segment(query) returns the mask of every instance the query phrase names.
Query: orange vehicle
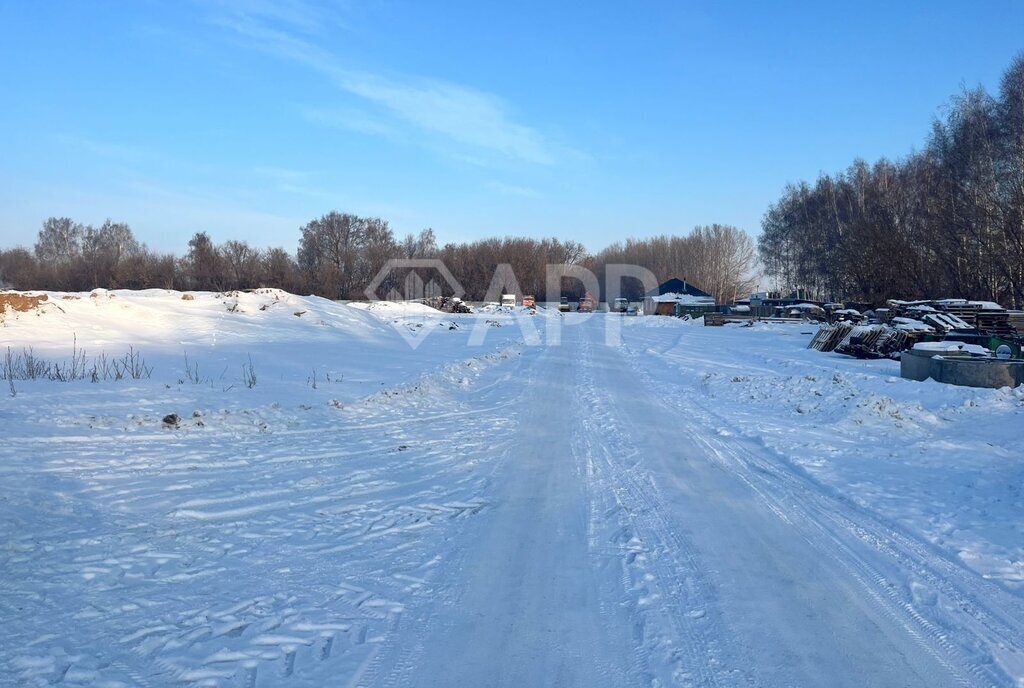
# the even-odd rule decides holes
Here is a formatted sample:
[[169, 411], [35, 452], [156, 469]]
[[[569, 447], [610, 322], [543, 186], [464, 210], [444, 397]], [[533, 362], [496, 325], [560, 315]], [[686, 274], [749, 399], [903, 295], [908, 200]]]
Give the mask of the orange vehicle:
[[588, 313], [593, 312], [597, 301], [594, 299], [593, 295], [588, 292], [585, 296], [580, 299], [577, 310], [579, 312], [586, 312]]
[[523, 307], [528, 308], [536, 308], [536, 303], [534, 295], [524, 295], [522, 299], [522, 303]]

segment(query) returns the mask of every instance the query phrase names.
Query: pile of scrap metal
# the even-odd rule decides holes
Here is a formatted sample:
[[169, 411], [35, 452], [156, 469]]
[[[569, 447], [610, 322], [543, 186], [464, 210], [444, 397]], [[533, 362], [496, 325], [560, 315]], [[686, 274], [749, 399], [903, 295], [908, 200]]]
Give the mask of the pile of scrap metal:
[[866, 312], [857, 317], [822, 325], [807, 347], [826, 352], [831, 351], [860, 358], [899, 358], [901, 353], [924, 341], [954, 341], [978, 345], [993, 351], [1006, 344], [1019, 356], [1024, 340], [1024, 313], [1007, 311], [997, 304], [956, 299], [946, 299], [933, 301], [910, 301], [888, 300], [885, 307]]
[[424, 299], [423, 300], [424, 304], [446, 313], [471, 313], [472, 309], [459, 297], [438, 296]]

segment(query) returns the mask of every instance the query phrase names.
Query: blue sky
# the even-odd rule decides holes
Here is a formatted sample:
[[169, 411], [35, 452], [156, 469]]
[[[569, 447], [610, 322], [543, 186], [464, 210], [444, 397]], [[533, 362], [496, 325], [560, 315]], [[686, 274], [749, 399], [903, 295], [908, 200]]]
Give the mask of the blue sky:
[[592, 251], [628, 236], [686, 232], [696, 224], [730, 223], [757, 235], [761, 216], [786, 183], [845, 168], [854, 158], [900, 157], [923, 143], [933, 117], [962, 85], [997, 89], [1000, 74], [1024, 47], [1024, 3], [1017, 0], [902, 2], [434, 2], [390, 0], [318, 3], [295, 0], [29, 2], [0, 0], [0, 245], [31, 244], [44, 218], [61, 214], [96, 225], [108, 217], [129, 222], [139, 238], [154, 248], [182, 253], [191, 234], [207, 230], [216, 241], [242, 237], [257, 245], [295, 247], [301, 224], [332, 209], [387, 218], [398, 235], [433, 226], [441, 242], [495, 235], [557, 236], [583, 241]]

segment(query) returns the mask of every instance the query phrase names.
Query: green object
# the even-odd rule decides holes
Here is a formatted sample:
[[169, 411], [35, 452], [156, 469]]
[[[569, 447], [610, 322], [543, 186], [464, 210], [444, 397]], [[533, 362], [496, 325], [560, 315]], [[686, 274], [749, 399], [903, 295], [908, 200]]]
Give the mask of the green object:
[[1017, 342], [999, 337], [980, 333], [954, 331], [944, 335], [925, 335], [921, 341], [949, 341], [980, 345], [994, 352], [1003, 344], [1011, 350], [1011, 359], [1022, 359], [1022, 348]]

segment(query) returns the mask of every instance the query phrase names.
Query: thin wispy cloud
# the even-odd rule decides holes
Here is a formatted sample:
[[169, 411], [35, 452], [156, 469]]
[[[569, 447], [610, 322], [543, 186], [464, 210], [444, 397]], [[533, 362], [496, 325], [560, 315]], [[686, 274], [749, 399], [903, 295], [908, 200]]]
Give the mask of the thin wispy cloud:
[[329, 29], [343, 27], [345, 23], [338, 12], [327, 10], [320, 6], [301, 0], [201, 0], [200, 4], [224, 18], [242, 21], [260, 20], [286, 26], [291, 30], [310, 35], [320, 34]]
[[69, 133], [58, 133], [53, 138], [62, 145], [76, 148], [96, 156], [123, 161], [136, 162], [154, 158], [154, 152], [141, 146], [99, 140]]
[[437, 80], [424, 80], [402, 83], [367, 74], [340, 73], [337, 80], [346, 90], [386, 107], [401, 118], [423, 129], [440, 134], [457, 142], [483, 149], [490, 149], [505, 156], [540, 164], [552, 164], [554, 159], [539, 133], [530, 127], [518, 124], [510, 119], [501, 100], [493, 95]]
[[398, 133], [394, 127], [386, 123], [380, 117], [375, 117], [368, 113], [348, 108], [334, 108], [328, 109], [307, 107], [302, 110], [303, 116], [309, 121], [320, 125], [367, 134], [396, 138]]
[[304, 182], [307, 181], [314, 176], [312, 172], [288, 168], [268, 166], [257, 166], [251, 171], [263, 178], [267, 178], [279, 184]]
[[486, 184], [487, 188], [501, 195], [523, 198], [538, 198], [542, 196], [540, 192], [532, 188], [495, 181], [491, 181]]
[[276, 56], [308, 67], [324, 75], [343, 91], [359, 98], [380, 112], [382, 121], [375, 124], [372, 118], [342, 118], [338, 123], [349, 128], [361, 126], [364, 133], [384, 134], [391, 121], [404, 124], [458, 146], [497, 155], [507, 159], [542, 165], [552, 165], [557, 161], [552, 147], [538, 130], [515, 121], [506, 102], [496, 95], [438, 79], [413, 76], [375, 74], [345, 67], [334, 55], [293, 31], [273, 28], [268, 24], [273, 15], [245, 12], [240, 10], [215, 17], [214, 22], [229, 29], [253, 46]]

